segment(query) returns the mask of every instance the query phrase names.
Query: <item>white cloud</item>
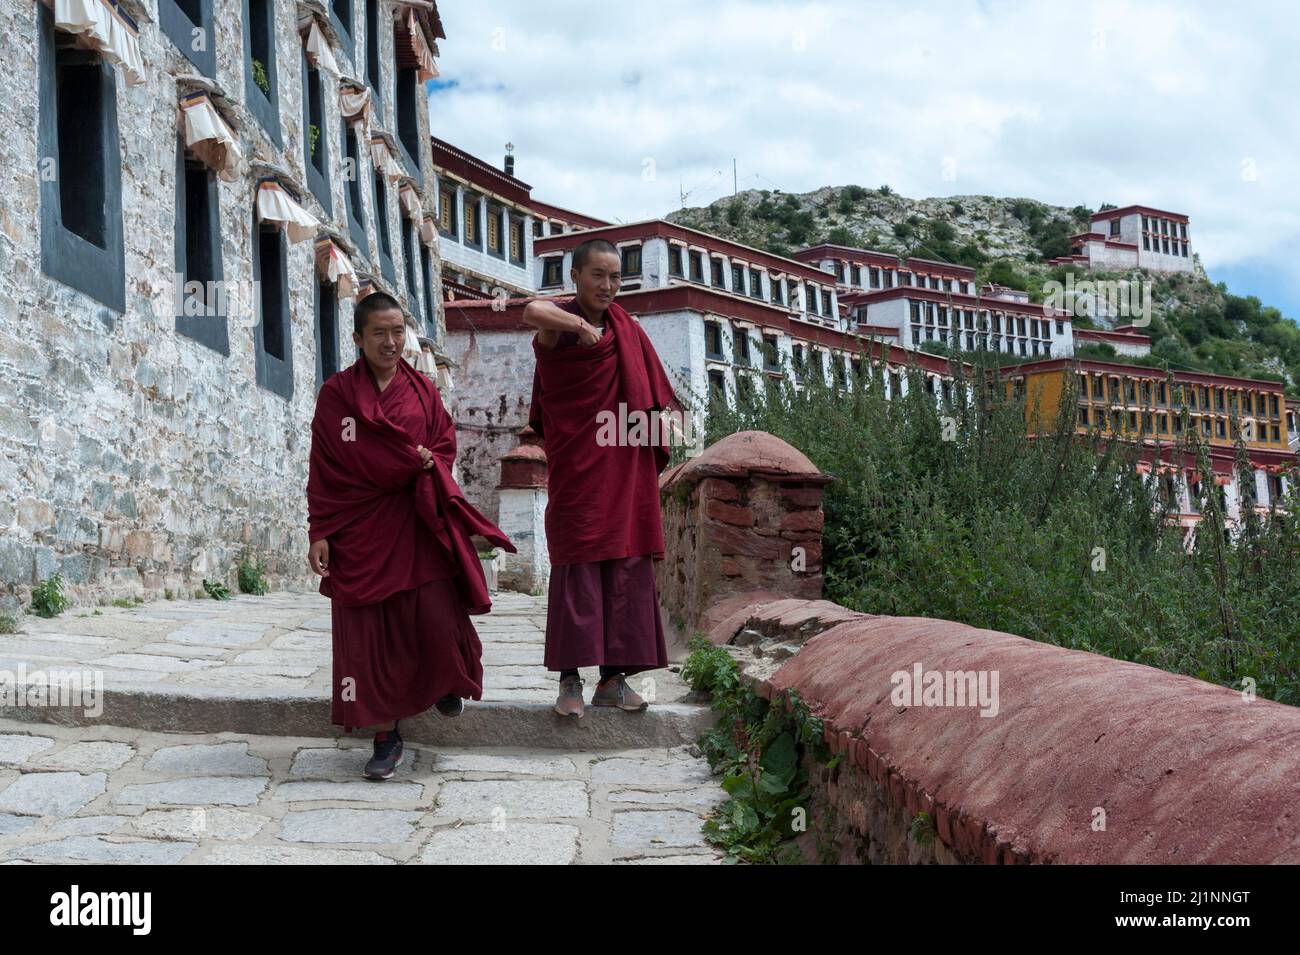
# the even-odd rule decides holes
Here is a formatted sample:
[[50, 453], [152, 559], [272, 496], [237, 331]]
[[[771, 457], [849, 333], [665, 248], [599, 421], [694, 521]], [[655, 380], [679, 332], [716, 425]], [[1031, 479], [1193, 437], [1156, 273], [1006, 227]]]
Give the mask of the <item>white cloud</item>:
[[[1063, 3], [851, 2], [786, 3], [661, 0], [636, 6], [444, 0], [440, 69], [453, 88], [434, 91], [430, 101], [434, 133], [498, 164], [506, 141], [516, 144], [517, 172], [544, 201], [624, 221], [661, 215], [679, 206], [679, 188], [693, 191], [687, 203], [698, 205], [731, 193], [734, 156], [741, 187], [804, 191], [830, 184], [888, 185], [904, 195], [1028, 195], [1058, 204], [1140, 203], [1189, 214], [1195, 245], [1207, 267], [1290, 262], [1300, 234], [1300, 122], [1293, 102], [1300, 85], [1295, 10], [1284, 3], [1232, 4], [1106, 0], [1083, 7]], [[955, 162], [956, 181], [943, 179], [944, 157]], [[649, 157], [658, 175], [647, 183], [641, 173]]]

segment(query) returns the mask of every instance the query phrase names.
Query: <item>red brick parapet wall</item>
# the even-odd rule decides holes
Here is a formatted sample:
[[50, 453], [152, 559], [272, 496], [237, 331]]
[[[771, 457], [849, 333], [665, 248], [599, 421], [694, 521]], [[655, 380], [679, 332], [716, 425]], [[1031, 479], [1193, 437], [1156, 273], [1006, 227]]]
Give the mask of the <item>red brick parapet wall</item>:
[[[1300, 863], [1300, 709], [1244, 695], [1238, 691], [1153, 668], [942, 620], [859, 614], [802, 589], [811, 581], [755, 564], [754, 576], [728, 574], [723, 564], [748, 537], [772, 541], [791, 512], [770, 499], [755, 507], [755, 477], [735, 457], [745, 447], [771, 450], [767, 435], [739, 443], [733, 434], [725, 456], [735, 473], [723, 479], [709, 470], [665, 521], [671, 532], [659, 584], [666, 613], [681, 614], [688, 633], [703, 632], [714, 645], [726, 646], [759, 696], [780, 701], [794, 693], [822, 720], [836, 766], [807, 763], [815, 797], [809, 811], [820, 843], [837, 861], [984, 863]], [[924, 672], [951, 672], [997, 674], [996, 714], [981, 717], [979, 705], [934, 705], [923, 697], [903, 706], [894, 697], [896, 673], [914, 674], [918, 664]], [[932, 838], [917, 839], [912, 825], [923, 810], [933, 822]], [[732, 512], [721, 506], [748, 508], [754, 522], [731, 523]], [[730, 487], [742, 490], [739, 501], [729, 500]]]
[[679, 645], [697, 629], [706, 609], [731, 596], [747, 592], [820, 597], [822, 590], [821, 554], [822, 488], [833, 479], [819, 472], [804, 455], [785, 442], [765, 432], [749, 431], [730, 435], [660, 476], [660, 487], [665, 536], [665, 560], [656, 563], [657, 586], [671, 641]]
[[[715, 615], [708, 637], [731, 648], [759, 696], [779, 700], [793, 690], [824, 722], [826, 742], [841, 759], [837, 771], [814, 779], [841, 819], [836, 844], [843, 858], [879, 862], [929, 861], [1005, 863], [1300, 863], [1300, 710], [1166, 671], [942, 620], [858, 614], [825, 600], [731, 600]], [[917, 662], [926, 670], [999, 672], [997, 715], [984, 717], [975, 706], [895, 706], [891, 673], [912, 671]], [[917, 847], [899, 834], [920, 810], [928, 813], [938, 833], [933, 847], [917, 860]], [[1099, 809], [1104, 811], [1105, 830], [1095, 829]]]

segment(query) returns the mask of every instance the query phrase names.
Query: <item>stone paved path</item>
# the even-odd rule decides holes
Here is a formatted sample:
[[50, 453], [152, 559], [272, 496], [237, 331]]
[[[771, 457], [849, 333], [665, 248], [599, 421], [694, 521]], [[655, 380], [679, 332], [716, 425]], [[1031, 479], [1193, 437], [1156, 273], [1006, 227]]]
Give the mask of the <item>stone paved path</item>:
[[[550, 713], [557, 676], [541, 668], [545, 599], [512, 593], [495, 594], [493, 614], [472, 618], [484, 646], [485, 696], [454, 721], [426, 715], [409, 721], [408, 737], [405, 761], [391, 780], [372, 783], [359, 775], [372, 750], [368, 734], [345, 735], [328, 723], [330, 664], [329, 602], [320, 595], [280, 593], [262, 597], [151, 602], [134, 608], [73, 609], [52, 620], [24, 617], [18, 634], [0, 636], [0, 671], [89, 669], [104, 674], [104, 689], [118, 694], [97, 722], [87, 724], [53, 708], [10, 706], [0, 718], [0, 864], [105, 862], [210, 864], [361, 863], [717, 863], [720, 856], [702, 840], [701, 822], [726, 797], [691, 744], [706, 708], [682, 699], [688, 691], [677, 673], [664, 669], [629, 681], [656, 701], [645, 715], [590, 709], [582, 730]], [[231, 712], [256, 713], [231, 730]], [[586, 672], [588, 698], [597, 675]]]
[[57, 727], [0, 720], [0, 860], [3, 864], [86, 862], [220, 864], [568, 863], [711, 864], [720, 860], [700, 836], [701, 821], [724, 796], [704, 761], [684, 748], [566, 754], [555, 750], [445, 749], [412, 746], [392, 780], [366, 781], [358, 773], [371, 752], [368, 741], [259, 736], [162, 734], [115, 727]]
[[[197, 688], [239, 690], [309, 691], [328, 699], [331, 676], [330, 600], [316, 593], [277, 593], [262, 597], [239, 595], [228, 601], [202, 600], [153, 601], [134, 608], [109, 607], [71, 610], [56, 618], [22, 617], [20, 634], [0, 636], [0, 670], [86, 667], [103, 672], [105, 688]], [[546, 599], [508, 591], [493, 595], [493, 613], [471, 618], [484, 646], [484, 701], [554, 702], [559, 676], [542, 668]], [[665, 704], [680, 700], [688, 691], [676, 673], [664, 670], [628, 679], [633, 688]], [[582, 673], [589, 693], [599, 675], [594, 667]]]

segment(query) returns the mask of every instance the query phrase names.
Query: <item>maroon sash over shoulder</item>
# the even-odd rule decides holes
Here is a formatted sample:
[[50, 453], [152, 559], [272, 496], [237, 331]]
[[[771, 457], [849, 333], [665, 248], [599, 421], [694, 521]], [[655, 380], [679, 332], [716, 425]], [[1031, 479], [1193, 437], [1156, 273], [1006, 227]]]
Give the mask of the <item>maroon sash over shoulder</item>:
[[[412, 510], [432, 533], [456, 572], [456, 582], [469, 614], [489, 613], [491, 604], [482, 568], [470, 535], [479, 535], [512, 553], [517, 550], [507, 537], [468, 502], [450, 474], [456, 451], [455, 427], [431, 381], [404, 361], [398, 361], [396, 374], [409, 384], [397, 393], [422, 406], [414, 419], [425, 422], [423, 433], [411, 434], [391, 421], [382, 407], [379, 387], [363, 356], [351, 366], [327, 380], [318, 397], [313, 425], [308, 490], [310, 540], [331, 539], [331, 574], [321, 579], [320, 592], [346, 605], [375, 603], [406, 587], [407, 568], [393, 566], [390, 549], [404, 522], [413, 519]], [[434, 456], [434, 468], [424, 469], [416, 445], [427, 447]], [[348, 566], [336, 574], [335, 549], [348, 557]], [[387, 388], [399, 386], [396, 377]]]
[[[601, 412], [609, 412], [615, 424], [604, 431], [622, 437], [634, 424], [634, 413], [680, 409], [673, 388], [645, 331], [620, 305], [611, 302], [606, 312], [606, 330], [599, 341], [589, 346], [542, 348], [534, 338], [535, 368], [529, 424], [543, 439], [548, 465], [547, 543], [552, 563], [558, 565], [646, 555], [662, 560], [664, 548], [657, 476], [668, 464], [670, 440], [661, 422], [641, 430], [647, 438], [639, 443], [600, 444]], [[562, 307], [574, 310], [575, 302]]]

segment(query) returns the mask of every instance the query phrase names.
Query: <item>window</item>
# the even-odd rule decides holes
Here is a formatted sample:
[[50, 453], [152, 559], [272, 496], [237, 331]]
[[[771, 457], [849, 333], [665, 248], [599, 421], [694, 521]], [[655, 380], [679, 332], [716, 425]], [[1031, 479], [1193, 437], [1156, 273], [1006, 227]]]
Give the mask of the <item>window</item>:
[[42, 4], [37, 6], [40, 23], [40, 98], [39, 149], [42, 166], [52, 162], [59, 175], [40, 177], [41, 266], [44, 273], [119, 312], [125, 312], [125, 285], [121, 199], [121, 163], [116, 108], [116, 74], [93, 53], [76, 47], [71, 36], [54, 29], [52, 12]]
[[762, 339], [763, 345], [763, 360], [765, 370], [771, 371], [775, 371], [779, 370], [778, 356], [779, 352], [778, 340], [776, 336], [764, 335]]
[[444, 185], [439, 190], [439, 219], [438, 224], [439, 230], [442, 234], [451, 238], [456, 238], [457, 225], [456, 214], [456, 191], [454, 187]]
[[749, 293], [751, 297], [762, 298], [761, 274], [758, 269], [751, 268], [749, 271]]
[[881, 269], [878, 267], [870, 267], [869, 276], [870, 274], [870, 288], [881, 288]]
[[293, 395], [293, 378], [286, 257], [286, 240], [280, 229], [270, 224], [261, 224], [253, 221], [253, 278], [260, 293], [256, 297], [258, 326], [255, 330], [255, 376], [257, 384], [287, 399]]
[[524, 221], [519, 218], [511, 218], [509, 222], [510, 238], [510, 249], [509, 256], [512, 263], [523, 266], [524, 262], [525, 236], [525, 228]]
[[481, 238], [479, 214], [480, 204], [478, 198], [467, 193], [464, 197], [464, 245], [481, 247], [482, 242]]
[[683, 256], [684, 249], [680, 246], [670, 244], [668, 249], [669, 261], [669, 272], [671, 276], [680, 277], [684, 277]]
[[278, 73], [275, 54], [275, 0], [244, 0], [245, 92], [245, 103], [278, 148], [282, 148], [278, 108]]
[[736, 294], [744, 294], [745, 290], [745, 274], [744, 267], [738, 264], [733, 263], [731, 267], [731, 291]]
[[487, 251], [494, 255], [501, 256], [503, 252], [501, 232], [500, 230], [501, 210], [489, 205], [486, 212], [487, 232]]
[[1120, 218], [1117, 217], [1110, 220], [1109, 221], [1110, 228], [1109, 233], [1111, 237], [1116, 237], [1120, 235], [1120, 228], [1121, 222]]
[[543, 270], [542, 287], [548, 287], [560, 286], [562, 283], [562, 267], [563, 259], [559, 256], [549, 257], [543, 260]]
[[722, 349], [721, 327], [717, 322], [705, 321], [705, 330], [706, 357], [713, 360], [724, 360]]
[[825, 316], [830, 317], [834, 317], [834, 311], [832, 305], [832, 295], [830, 291], [824, 289], [822, 292], [822, 311]]
[[366, 6], [366, 79], [372, 91], [372, 101], [381, 118], [383, 113], [382, 77], [380, 59], [380, 0], [365, 0]]
[[216, 63], [213, 24], [213, 0], [159, 0], [158, 10], [159, 24], [162, 30], [172, 41], [180, 52], [205, 76], [215, 78]]
[[792, 363], [795, 379], [802, 379], [805, 369], [805, 353], [803, 344], [795, 343], [792, 347]]
[[814, 314], [818, 313], [818, 297], [816, 288], [813, 285], [809, 284], [805, 286], [805, 296], [806, 310]]
[[349, 233], [355, 245], [368, 257], [369, 249], [362, 200], [360, 150], [356, 131], [343, 119], [341, 136], [345, 153], [342, 171], [345, 182], [345, 202]]
[[1089, 414], [1089, 410], [1088, 406], [1084, 405], [1078, 408], [1078, 424], [1086, 429], [1090, 425]]
[[722, 400], [725, 396], [725, 379], [720, 369], [709, 369], [708, 374], [710, 400]]
[[176, 165], [175, 222], [175, 272], [181, 285], [175, 318], [175, 331], [205, 345], [223, 355], [229, 355], [227, 311], [221, 284], [223, 278], [218, 194], [215, 174], [184, 149], [183, 140], [178, 139]]
[[625, 246], [620, 249], [620, 272], [623, 277], [642, 275], [642, 263], [641, 258], [642, 248], [639, 244], [630, 246]]
[[711, 285], [714, 287], [724, 287], [725, 283], [724, 276], [724, 263], [722, 259], [718, 258], [711, 258]]
[[750, 341], [747, 330], [741, 327], [733, 327], [734, 354], [736, 362], [747, 366], [751, 364], [751, 356]]
[[396, 138], [404, 165], [412, 177], [422, 183], [422, 173], [420, 165], [420, 138], [418, 112], [424, 97], [425, 84], [418, 81], [416, 68], [395, 68], [396, 98]]
[[381, 173], [375, 173], [373, 177], [373, 196], [375, 224], [378, 246], [378, 255], [381, 272], [390, 284], [395, 284], [395, 269], [393, 261], [389, 223], [386, 183]]
[[427, 335], [436, 340], [437, 332], [437, 324], [435, 298], [435, 286], [431, 255], [429, 247], [423, 243], [419, 243], [424, 297], [424, 315]]
[[534, 218], [532, 226], [533, 236], [536, 237], [541, 237], [543, 234], [543, 221]]
[[416, 258], [413, 247], [417, 244], [416, 235], [410, 219], [403, 215], [400, 216], [403, 263], [406, 288], [408, 296], [408, 305], [413, 313], [417, 311], [418, 301], [418, 285], [415, 266]]
[[850, 284], [857, 286], [861, 286], [861, 266], [857, 264], [852, 264], [850, 268]]
[[354, 0], [330, 0], [329, 5], [331, 23], [338, 34], [343, 51], [350, 61], [355, 59], [355, 49], [354, 10], [353, 6]]
[[304, 163], [308, 188], [321, 205], [327, 216], [331, 214], [331, 200], [329, 178], [328, 138], [325, 134], [325, 118], [321, 77], [320, 72], [310, 63], [304, 48], [302, 53], [303, 95]]
[[314, 309], [315, 313], [316, 362], [316, 374], [317, 390], [331, 376], [339, 370], [337, 298], [335, 285], [324, 278], [317, 277], [315, 284]]
[[703, 265], [703, 253], [698, 251], [692, 250], [689, 254], [690, 280], [696, 282], [703, 284], [704, 280]]
[[770, 277], [769, 281], [771, 293], [771, 301], [775, 304], [784, 305], [784, 280], [776, 277]]

